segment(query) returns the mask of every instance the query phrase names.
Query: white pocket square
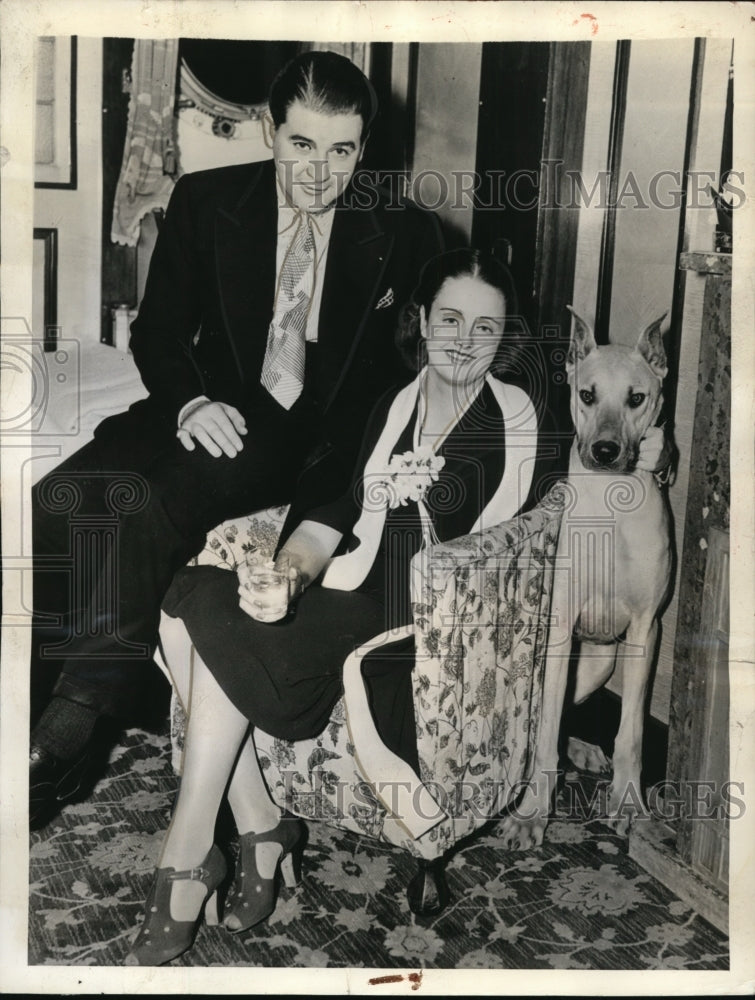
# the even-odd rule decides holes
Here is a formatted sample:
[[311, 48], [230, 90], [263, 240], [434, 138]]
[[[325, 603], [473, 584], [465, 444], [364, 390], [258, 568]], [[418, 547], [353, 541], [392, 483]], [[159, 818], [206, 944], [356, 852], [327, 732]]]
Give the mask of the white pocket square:
[[393, 304], [394, 300], [393, 288], [389, 288], [378, 301], [375, 307], [377, 309], [386, 308]]

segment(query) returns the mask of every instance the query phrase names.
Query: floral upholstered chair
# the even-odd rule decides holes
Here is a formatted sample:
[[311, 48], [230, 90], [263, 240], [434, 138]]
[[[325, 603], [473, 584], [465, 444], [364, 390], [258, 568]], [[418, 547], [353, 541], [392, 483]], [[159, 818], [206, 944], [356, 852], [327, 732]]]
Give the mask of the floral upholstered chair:
[[[383, 745], [372, 721], [357, 653], [344, 665], [344, 695], [336, 705], [326, 728], [317, 738], [292, 743], [255, 730], [256, 747], [273, 800], [291, 813], [395, 844], [417, 856], [419, 870], [408, 888], [409, 905], [416, 913], [438, 912], [448, 899], [442, 860], [451, 847], [511, 805], [530, 775], [538, 729], [556, 547], [566, 493], [558, 483], [535, 509], [495, 527], [423, 550], [414, 558], [412, 588], [416, 658], [413, 681], [421, 780]], [[252, 547], [272, 552], [287, 508], [277, 508], [225, 523], [210, 533], [198, 561], [233, 570]], [[184, 717], [176, 691], [184, 689], [175, 674], [190, 669], [192, 651], [183, 632], [166, 618], [161, 633], [165, 660], [174, 679], [173, 728], [174, 765], [180, 772]]]

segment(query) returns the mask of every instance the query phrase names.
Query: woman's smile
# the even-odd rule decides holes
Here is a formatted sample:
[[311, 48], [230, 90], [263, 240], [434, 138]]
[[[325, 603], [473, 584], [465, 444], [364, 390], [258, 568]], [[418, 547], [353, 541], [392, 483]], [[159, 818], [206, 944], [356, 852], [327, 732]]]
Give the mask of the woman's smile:
[[464, 350], [455, 346], [451, 346], [445, 350], [447, 357], [455, 364], [464, 364], [475, 360], [475, 354]]

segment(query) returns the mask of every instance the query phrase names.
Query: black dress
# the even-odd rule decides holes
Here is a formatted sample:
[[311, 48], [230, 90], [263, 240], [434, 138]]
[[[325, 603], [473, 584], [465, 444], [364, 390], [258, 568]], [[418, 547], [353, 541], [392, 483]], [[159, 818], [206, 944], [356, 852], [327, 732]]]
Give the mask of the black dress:
[[[279, 623], [257, 623], [239, 607], [237, 574], [211, 566], [187, 567], [178, 572], [162, 606], [169, 615], [183, 619], [197, 651], [232, 702], [255, 726], [276, 737], [295, 740], [317, 736], [325, 727], [334, 705], [342, 693], [342, 666], [353, 649], [390, 628], [411, 623], [409, 563], [422, 544], [421, 524], [416, 502], [387, 511], [378, 554], [364, 582], [354, 591], [335, 590], [313, 583], [301, 597], [293, 613]], [[425, 500], [441, 542], [468, 533], [500, 483], [505, 464], [503, 418], [488, 384], [438, 449], [446, 462]], [[376, 726], [385, 744], [418, 771], [411, 679], [415, 644], [411, 638], [383, 646], [363, 659], [363, 670]], [[377, 407], [369, 427], [354, 489], [340, 501], [307, 516], [349, 534], [362, 508], [359, 487], [363, 465], [384, 425], [390, 399]], [[393, 454], [412, 450], [416, 409], [393, 449]]]

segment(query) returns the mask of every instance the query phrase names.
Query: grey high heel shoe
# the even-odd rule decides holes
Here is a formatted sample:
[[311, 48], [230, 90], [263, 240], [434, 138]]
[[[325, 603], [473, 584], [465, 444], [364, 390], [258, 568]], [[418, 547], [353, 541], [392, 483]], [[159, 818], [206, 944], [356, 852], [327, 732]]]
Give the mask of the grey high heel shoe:
[[[183, 953], [192, 946], [203, 916], [209, 926], [219, 924], [217, 889], [225, 878], [227, 870], [224, 856], [214, 844], [200, 866], [187, 870], [177, 871], [171, 867], [158, 869], [145, 906], [145, 919], [125, 961], [125, 966], [156, 966], [166, 964]], [[180, 880], [191, 880], [203, 883], [207, 891], [194, 920], [182, 921], [173, 920], [170, 915], [172, 883]]]
[[[233, 933], [241, 933], [266, 919], [275, 910], [278, 876], [280, 871], [287, 887], [294, 888], [300, 882], [301, 866], [305, 835], [305, 825], [296, 817], [283, 817], [275, 828], [258, 834], [250, 833], [241, 835], [237, 877], [232, 891], [228, 897], [229, 909], [224, 920], [224, 926]], [[263, 843], [278, 843], [281, 847], [281, 855], [277, 860], [273, 877], [267, 880], [260, 875], [256, 862], [256, 846]]]

